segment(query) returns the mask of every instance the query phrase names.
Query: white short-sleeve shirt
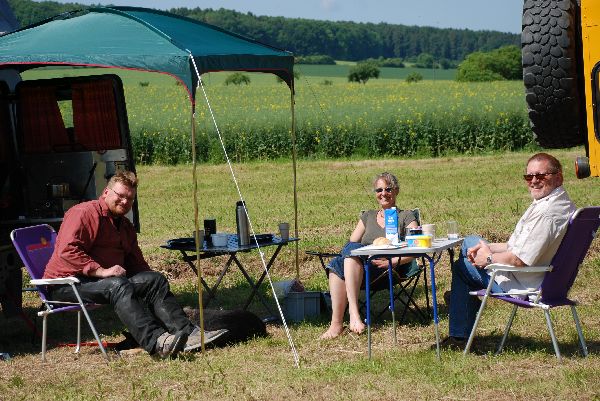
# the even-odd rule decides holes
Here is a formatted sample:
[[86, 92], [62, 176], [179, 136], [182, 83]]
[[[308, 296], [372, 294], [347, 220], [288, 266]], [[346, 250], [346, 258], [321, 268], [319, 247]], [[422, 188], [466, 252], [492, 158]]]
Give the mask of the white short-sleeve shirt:
[[[534, 200], [518, 222], [507, 244], [508, 250], [529, 266], [538, 266], [549, 265], [559, 246], [566, 231], [570, 217], [576, 209], [575, 205], [561, 185], [543, 199]], [[531, 273], [507, 272], [496, 275], [495, 281], [506, 291], [513, 289], [537, 289], [541, 283], [545, 273]]]

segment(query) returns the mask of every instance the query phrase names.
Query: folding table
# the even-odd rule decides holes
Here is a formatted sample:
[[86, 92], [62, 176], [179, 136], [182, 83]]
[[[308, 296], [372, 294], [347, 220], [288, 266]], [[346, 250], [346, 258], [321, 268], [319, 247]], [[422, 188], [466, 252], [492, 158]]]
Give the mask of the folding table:
[[[239, 245], [237, 235], [229, 234], [227, 246], [221, 247], [207, 246], [205, 241], [200, 250], [200, 259], [206, 259], [221, 256], [230, 255], [212, 288], [207, 284], [203, 277], [201, 277], [201, 283], [208, 293], [208, 297], [205, 306], [207, 306], [211, 299], [215, 298], [217, 289], [232, 263], [235, 263], [251, 287], [252, 291], [245, 304], [244, 310], [248, 308], [256, 294], [263, 305], [269, 313], [272, 313], [265, 300], [258, 290], [276, 259], [282, 247], [289, 243], [298, 241], [298, 238], [292, 238], [284, 239], [274, 236], [262, 234], [256, 237], [261, 239], [257, 243], [251, 235], [249, 245]], [[276, 246], [276, 250], [271, 256], [264, 270], [256, 283], [254, 281], [238, 258], [236, 253], [243, 252], [248, 252], [257, 248], [260, 246], [262, 248]], [[166, 245], [161, 245], [162, 248], [170, 250], [179, 251], [184, 259], [197, 276], [198, 274], [195, 264], [197, 258], [194, 238], [180, 238], [167, 241]]]
[[[447, 250], [450, 256], [450, 263], [453, 264], [454, 254], [454, 247], [458, 246], [463, 242], [463, 238], [452, 239], [442, 238], [436, 238], [432, 243], [431, 247], [426, 248], [422, 247], [407, 247], [406, 242], [402, 242], [397, 246], [391, 246], [377, 247], [370, 245], [355, 250], [350, 253], [354, 256], [368, 256], [367, 263], [365, 267], [366, 277], [365, 276], [366, 294], [370, 293], [370, 281], [368, 265], [372, 259], [378, 259], [385, 258], [389, 260], [388, 272], [391, 277], [392, 266], [391, 258], [398, 256], [402, 256], [423, 257], [429, 261], [430, 271], [430, 282], [432, 294], [433, 312], [433, 317], [435, 329], [436, 343], [436, 353], [439, 360], [440, 356], [439, 325], [437, 303], [435, 273], [435, 266], [439, 261], [444, 250]], [[370, 298], [367, 294], [366, 318], [368, 345], [368, 356], [371, 360], [371, 331], [370, 308]], [[390, 295], [390, 307], [393, 311], [393, 297]]]

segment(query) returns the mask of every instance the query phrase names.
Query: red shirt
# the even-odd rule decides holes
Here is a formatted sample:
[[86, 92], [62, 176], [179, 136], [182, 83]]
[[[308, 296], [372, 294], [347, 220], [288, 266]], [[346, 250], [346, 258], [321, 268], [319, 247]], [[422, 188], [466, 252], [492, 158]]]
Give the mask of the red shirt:
[[133, 224], [125, 217], [121, 217], [119, 227], [115, 226], [115, 221], [111, 216], [104, 199], [97, 200], [81, 203], [70, 208], [65, 215], [57, 237], [54, 252], [46, 267], [44, 278], [56, 278], [81, 275], [88, 276], [90, 272], [100, 268], [109, 268], [115, 265], [121, 265], [127, 272], [127, 277], [132, 276], [139, 272], [150, 270], [137, 243], [137, 236]]

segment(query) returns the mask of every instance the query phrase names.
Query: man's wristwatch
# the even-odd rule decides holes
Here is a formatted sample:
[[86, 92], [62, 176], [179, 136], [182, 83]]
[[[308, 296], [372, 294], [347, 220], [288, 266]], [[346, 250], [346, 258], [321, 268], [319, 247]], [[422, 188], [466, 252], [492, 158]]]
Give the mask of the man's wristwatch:
[[492, 255], [494, 254], [491, 253], [487, 256], [486, 261], [488, 265], [493, 263], [492, 259]]

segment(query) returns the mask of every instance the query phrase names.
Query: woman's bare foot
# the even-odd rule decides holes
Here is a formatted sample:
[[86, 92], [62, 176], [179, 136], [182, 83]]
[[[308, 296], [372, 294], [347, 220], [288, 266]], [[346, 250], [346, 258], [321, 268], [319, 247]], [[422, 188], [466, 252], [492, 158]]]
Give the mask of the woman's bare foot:
[[357, 334], [362, 334], [362, 333], [365, 329], [365, 325], [360, 318], [358, 319], [352, 319], [351, 317], [350, 322], [349, 329], [353, 332]]
[[333, 339], [339, 336], [343, 333], [344, 329], [342, 325], [330, 325], [329, 329], [319, 337], [323, 340]]

